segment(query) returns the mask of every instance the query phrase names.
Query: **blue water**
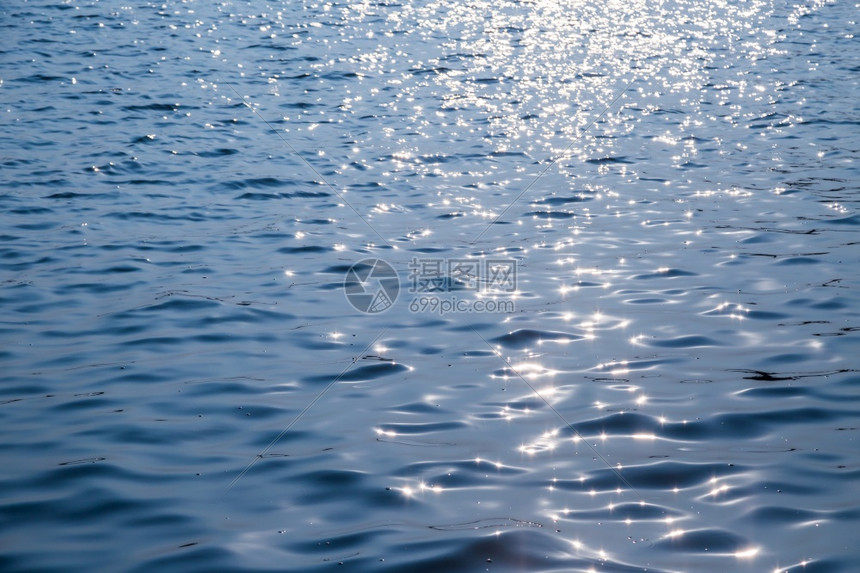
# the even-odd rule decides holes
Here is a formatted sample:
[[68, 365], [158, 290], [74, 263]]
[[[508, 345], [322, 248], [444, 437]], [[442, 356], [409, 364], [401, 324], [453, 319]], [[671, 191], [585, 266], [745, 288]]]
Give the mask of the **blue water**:
[[[380, 2], [21, 2], [0, 6], [0, 569], [4, 571], [855, 571], [860, 570], [860, 449], [860, 248], [860, 86], [857, 11], [852, 2]], [[439, 312], [408, 289], [413, 261], [515, 261], [516, 289], [485, 294], [448, 276], [438, 297], [513, 303], [495, 312]], [[400, 276], [400, 295], [385, 313], [360, 313], [344, 295], [344, 278], [353, 263], [384, 259]]]

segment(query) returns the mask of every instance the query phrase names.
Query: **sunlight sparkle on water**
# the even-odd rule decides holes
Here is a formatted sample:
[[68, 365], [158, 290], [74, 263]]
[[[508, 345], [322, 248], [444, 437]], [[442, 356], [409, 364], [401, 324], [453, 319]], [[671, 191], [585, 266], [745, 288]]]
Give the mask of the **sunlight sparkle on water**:
[[751, 559], [755, 557], [759, 552], [760, 548], [756, 547], [752, 547], [741, 551], [735, 552], [734, 556], [739, 559]]

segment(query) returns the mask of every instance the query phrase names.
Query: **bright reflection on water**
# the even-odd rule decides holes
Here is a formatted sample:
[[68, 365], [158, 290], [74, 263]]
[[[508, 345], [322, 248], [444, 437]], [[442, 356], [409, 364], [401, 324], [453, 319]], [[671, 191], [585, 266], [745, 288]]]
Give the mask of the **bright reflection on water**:
[[[857, 560], [856, 438], [858, 290], [856, 5], [837, 2], [489, 2], [168, 2], [118, 6], [98, 2], [20, 3], [5, 9], [0, 87], [2, 186], [0, 409], [4, 430], [0, 570], [229, 570], [472, 571], [850, 571]], [[410, 263], [420, 258], [490, 265], [516, 260], [516, 285], [445, 283], [462, 303], [513, 303], [499, 312], [447, 312], [410, 307]], [[361, 314], [344, 297], [344, 276], [355, 262], [378, 257], [392, 264], [400, 278], [399, 298], [385, 314]]]

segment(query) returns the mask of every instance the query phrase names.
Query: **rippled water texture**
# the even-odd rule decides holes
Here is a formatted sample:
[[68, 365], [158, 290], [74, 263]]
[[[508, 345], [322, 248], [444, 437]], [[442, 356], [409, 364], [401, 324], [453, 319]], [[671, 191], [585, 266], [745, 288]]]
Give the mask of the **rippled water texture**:
[[[0, 6], [0, 429], [0, 569], [7, 571], [739, 571], [858, 571], [860, 351], [858, 168], [860, 68], [856, 6], [851, 2], [456, 2], [49, 2], [21, 0]], [[446, 313], [409, 308], [410, 261], [432, 259], [517, 260], [514, 312]], [[390, 263], [401, 279], [400, 297], [388, 313], [362, 314], [344, 297], [344, 275], [356, 261], [378, 258]], [[447, 292], [473, 303], [474, 291]]]

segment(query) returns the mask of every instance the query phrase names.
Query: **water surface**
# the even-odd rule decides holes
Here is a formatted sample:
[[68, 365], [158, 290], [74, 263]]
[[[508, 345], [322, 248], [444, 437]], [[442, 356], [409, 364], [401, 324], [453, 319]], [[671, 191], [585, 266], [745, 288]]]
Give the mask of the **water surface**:
[[[605, 2], [170, 2], [20, 2], [0, 8], [0, 236], [0, 469], [0, 568], [7, 571], [274, 571], [854, 571], [860, 561], [855, 533], [860, 523], [858, 308], [858, 56], [856, 7], [849, 3]], [[411, 312], [409, 288], [412, 259], [517, 261], [516, 292], [497, 295], [515, 305], [513, 312]], [[385, 259], [401, 276], [400, 298], [386, 313], [362, 314], [349, 304], [342, 287], [349, 266], [364, 259]], [[476, 294], [453, 283], [445, 296], [473, 302]]]

